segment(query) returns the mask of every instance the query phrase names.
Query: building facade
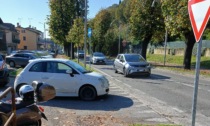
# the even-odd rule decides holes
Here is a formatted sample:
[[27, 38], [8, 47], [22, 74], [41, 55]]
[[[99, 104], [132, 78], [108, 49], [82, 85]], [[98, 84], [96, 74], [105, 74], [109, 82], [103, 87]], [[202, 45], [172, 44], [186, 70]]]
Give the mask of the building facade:
[[42, 32], [38, 30], [35, 29], [37, 28], [33, 28], [30, 26], [26, 28], [21, 27], [18, 23], [16, 29], [19, 32], [20, 44], [18, 44], [18, 49], [21, 50], [36, 50], [38, 49], [38, 45], [40, 38], [40, 34], [41, 36]]
[[17, 30], [16, 30], [14, 25], [10, 23], [4, 23], [1, 19], [0, 17], [0, 51], [6, 54], [10, 54], [11, 52], [12, 51], [17, 49], [17, 45], [20, 43], [19, 34]]

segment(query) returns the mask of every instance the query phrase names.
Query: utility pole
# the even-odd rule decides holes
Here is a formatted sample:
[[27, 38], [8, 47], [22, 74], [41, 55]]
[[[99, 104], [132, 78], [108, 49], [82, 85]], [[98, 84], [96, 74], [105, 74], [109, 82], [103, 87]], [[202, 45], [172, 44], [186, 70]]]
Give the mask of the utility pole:
[[46, 50], [46, 35], [45, 22], [44, 23], [38, 22], [41, 24], [43, 24], [44, 28], [44, 32], [43, 30], [44, 36], [43, 34], [44, 40], [44, 50]]
[[87, 31], [87, 0], [85, 0], [85, 18], [84, 31], [84, 66], [86, 69], [86, 47], [87, 39], [86, 35]]

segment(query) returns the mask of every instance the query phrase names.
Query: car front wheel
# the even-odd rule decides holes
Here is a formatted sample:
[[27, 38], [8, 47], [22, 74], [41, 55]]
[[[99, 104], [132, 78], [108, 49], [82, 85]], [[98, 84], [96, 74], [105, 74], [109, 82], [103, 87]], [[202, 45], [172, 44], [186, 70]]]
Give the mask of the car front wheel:
[[10, 61], [9, 63], [10, 67], [15, 67], [15, 62], [14, 61]]
[[79, 97], [83, 100], [87, 101], [94, 100], [96, 98], [97, 94], [97, 93], [94, 87], [90, 86], [85, 86], [81, 88], [79, 92]]

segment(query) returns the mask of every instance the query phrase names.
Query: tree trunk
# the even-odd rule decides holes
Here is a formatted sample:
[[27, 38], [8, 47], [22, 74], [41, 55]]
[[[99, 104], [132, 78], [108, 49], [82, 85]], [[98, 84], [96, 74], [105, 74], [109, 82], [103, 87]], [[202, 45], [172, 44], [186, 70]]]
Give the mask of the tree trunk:
[[148, 35], [146, 36], [141, 44], [141, 49], [142, 47], [141, 52], [142, 57], [146, 60], [146, 57], [147, 49], [150, 39], [151, 41], [152, 35], [151, 33], [150, 35]]
[[186, 46], [184, 58], [183, 65], [184, 65], [184, 69], [191, 69], [191, 62], [192, 52], [195, 42], [195, 40], [193, 32], [188, 32], [190, 33], [186, 33], [185, 36], [186, 42]]

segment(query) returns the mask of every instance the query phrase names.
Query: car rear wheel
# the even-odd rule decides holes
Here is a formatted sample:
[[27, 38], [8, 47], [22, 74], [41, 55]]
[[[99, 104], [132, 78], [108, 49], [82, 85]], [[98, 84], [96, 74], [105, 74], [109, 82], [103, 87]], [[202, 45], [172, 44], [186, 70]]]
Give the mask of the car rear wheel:
[[14, 61], [10, 61], [9, 63], [10, 67], [15, 67], [15, 62]]
[[79, 97], [83, 100], [87, 101], [94, 100], [96, 98], [97, 94], [97, 93], [94, 87], [90, 86], [85, 86], [81, 88], [79, 92]]

